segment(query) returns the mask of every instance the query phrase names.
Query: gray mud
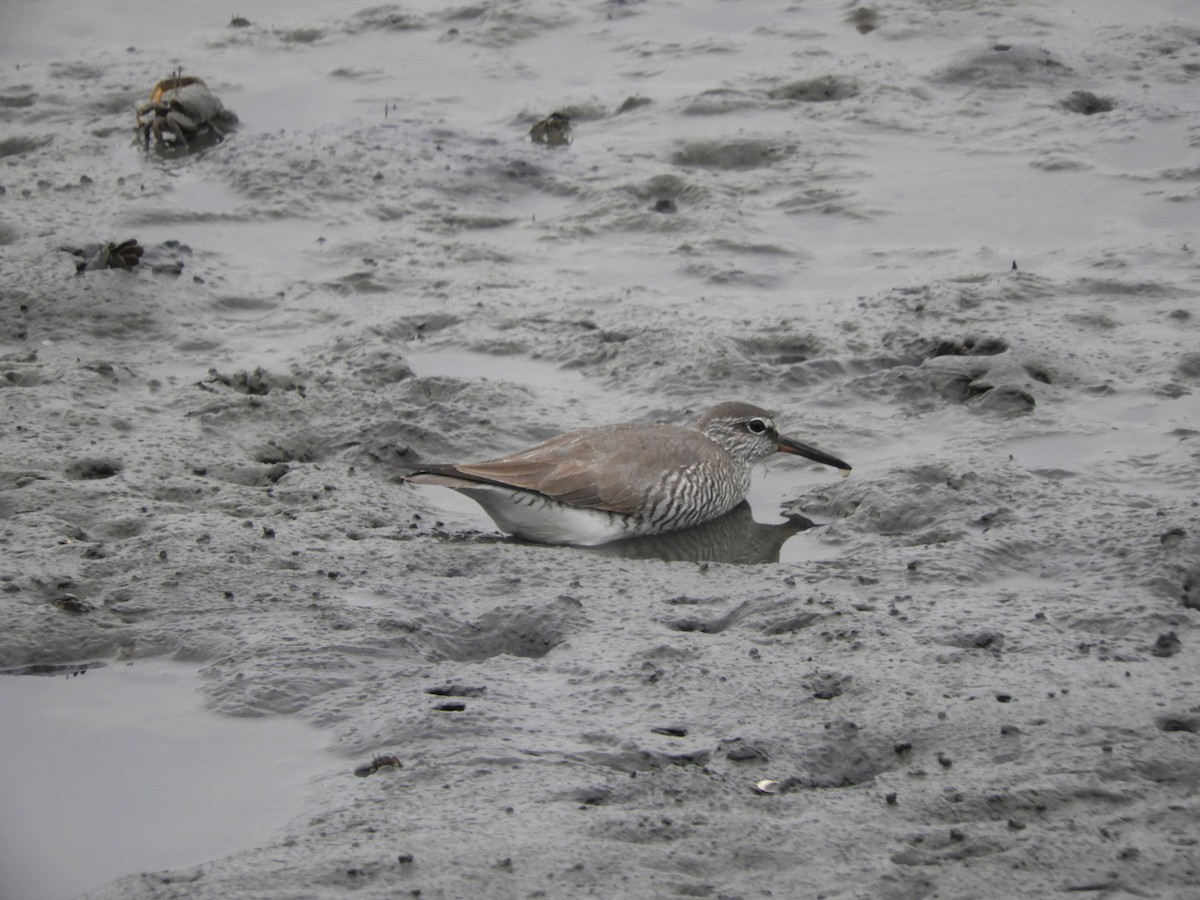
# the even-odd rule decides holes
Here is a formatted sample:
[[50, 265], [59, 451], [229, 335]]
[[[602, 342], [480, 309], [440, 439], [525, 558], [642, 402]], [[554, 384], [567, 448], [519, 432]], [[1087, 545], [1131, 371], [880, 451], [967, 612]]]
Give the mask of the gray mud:
[[[1199, 199], [1200, 21], [1190, 3], [1097, 4], [1085, 14], [1055, 3], [721, 4], [420, 3], [349, 11], [317, 1], [247, 11], [241, 28], [212, 13], [147, 11], [138, 34], [126, 31], [129, 4], [59, 2], [7, 10], [0, 112], [0, 669], [169, 658], [201, 664], [206, 709], [227, 717], [293, 716], [323, 729], [336, 759], [272, 839], [227, 856], [94, 885], [87, 897], [840, 897], [1195, 896], [1200, 889], [1200, 653], [1194, 628], [1200, 606]], [[498, 535], [482, 512], [449, 491], [400, 485], [394, 463], [488, 458], [574, 427], [618, 421], [687, 422], [725, 398], [772, 407], [787, 432], [851, 461], [853, 478], [784, 458], [771, 463], [736, 517], [707, 530], [597, 551], [528, 545]], [[132, 106], [177, 65], [202, 77], [243, 123], [226, 141], [186, 158], [159, 158], [134, 146]], [[76, 273], [74, 248], [137, 238], [157, 264]], [[572, 116], [572, 145], [534, 145], [528, 128], [555, 110]]]

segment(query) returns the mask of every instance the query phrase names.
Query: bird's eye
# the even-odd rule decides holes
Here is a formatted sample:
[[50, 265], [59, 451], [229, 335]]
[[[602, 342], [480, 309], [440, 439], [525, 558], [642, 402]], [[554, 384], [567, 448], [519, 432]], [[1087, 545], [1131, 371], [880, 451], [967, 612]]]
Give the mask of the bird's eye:
[[754, 434], [762, 434], [768, 431], [769, 426], [767, 422], [760, 418], [754, 418], [749, 420], [746, 424], [747, 429]]

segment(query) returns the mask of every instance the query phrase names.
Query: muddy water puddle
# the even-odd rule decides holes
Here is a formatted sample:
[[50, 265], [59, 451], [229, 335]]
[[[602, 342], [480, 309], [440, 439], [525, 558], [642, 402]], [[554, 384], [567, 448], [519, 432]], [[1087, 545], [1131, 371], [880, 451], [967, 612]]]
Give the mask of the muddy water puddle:
[[598, 392], [581, 371], [562, 367], [552, 362], [513, 355], [499, 355], [461, 349], [429, 349], [409, 345], [404, 348], [403, 355], [415, 374], [421, 377], [449, 377], [467, 379], [485, 379], [513, 382], [539, 388], [566, 389], [576, 394]]
[[299, 720], [283, 717], [241, 719], [219, 716], [202, 707], [199, 666], [158, 659], [86, 669], [55, 667], [53, 672], [0, 675], [0, 759], [0, 895], [6, 900], [63, 900], [128, 873], [194, 865], [261, 843], [301, 811], [307, 782], [337, 764], [323, 749], [327, 736]]

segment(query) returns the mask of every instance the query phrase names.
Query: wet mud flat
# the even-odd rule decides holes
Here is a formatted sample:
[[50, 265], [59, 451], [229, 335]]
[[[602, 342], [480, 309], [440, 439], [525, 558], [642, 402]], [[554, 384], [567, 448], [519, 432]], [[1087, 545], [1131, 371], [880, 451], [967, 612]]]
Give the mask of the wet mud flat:
[[[269, 839], [96, 883], [86, 897], [678, 897], [1192, 896], [1200, 885], [1197, 612], [1200, 608], [1197, 197], [1194, 164], [1200, 22], [1171, 2], [1134, 14], [1106, 4], [1089, 22], [1053, 4], [867, 7], [698, 4], [688, 17], [648, 5], [528, 3], [453, 10], [431, 3], [347, 11], [319, 3], [269, 9], [236, 26], [192, 12], [173, 24], [150, 16], [132, 52], [115, 2], [93, 14], [63, 3], [13, 19], [25, 40], [0, 84], [0, 538], [0, 662], [8, 691], [54, 666], [185, 663], [198, 670], [206, 715], [319, 727], [331, 754]], [[485, 459], [578, 426], [623, 421], [687, 423], [724, 398], [774, 408], [782, 429], [850, 460], [853, 478], [781, 458], [761, 472], [746, 508], [710, 528], [591, 551], [514, 542], [454, 493], [399, 484], [397, 463]], [[132, 107], [177, 66], [196, 72], [240, 119], [240, 130], [197, 154], [162, 158], [137, 146]], [[146, 251], [132, 268], [87, 267], [70, 251], [134, 240]], [[570, 144], [535, 144], [529, 130], [556, 110], [572, 119]]]

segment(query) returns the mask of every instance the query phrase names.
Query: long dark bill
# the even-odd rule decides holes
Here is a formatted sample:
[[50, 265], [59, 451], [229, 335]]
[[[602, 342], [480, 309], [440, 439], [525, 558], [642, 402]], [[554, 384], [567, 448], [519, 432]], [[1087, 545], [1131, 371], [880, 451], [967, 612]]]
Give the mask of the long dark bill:
[[852, 467], [843, 460], [787, 437], [781, 436], [777, 440], [777, 447], [778, 451], [802, 456], [823, 464], [848, 472]]

